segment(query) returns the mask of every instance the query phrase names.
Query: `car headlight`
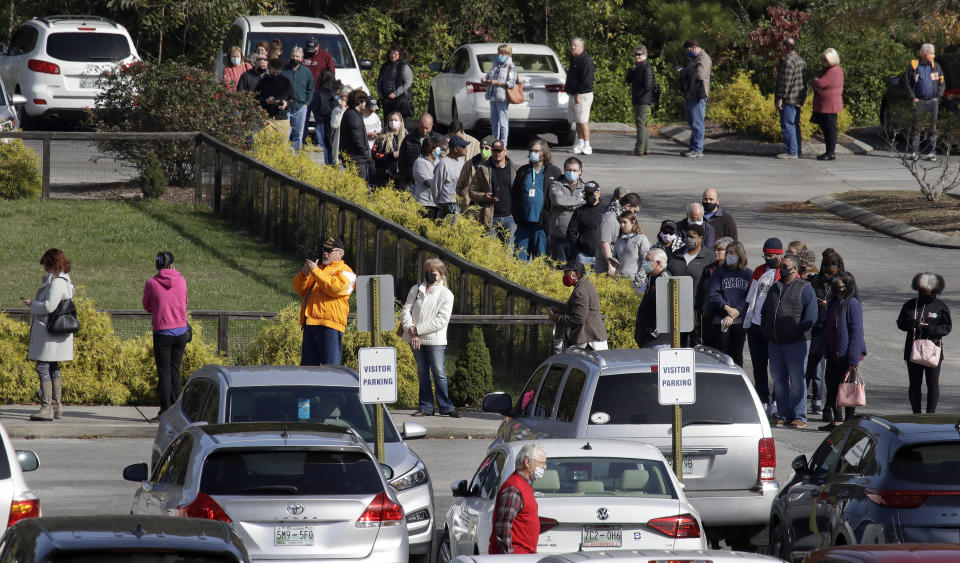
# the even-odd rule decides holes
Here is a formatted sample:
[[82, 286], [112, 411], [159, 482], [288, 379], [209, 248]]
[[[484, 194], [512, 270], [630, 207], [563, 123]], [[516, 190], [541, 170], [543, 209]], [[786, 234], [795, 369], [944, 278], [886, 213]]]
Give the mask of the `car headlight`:
[[428, 473], [421, 459], [412, 470], [390, 482], [398, 491], [402, 491], [425, 484], [428, 480]]

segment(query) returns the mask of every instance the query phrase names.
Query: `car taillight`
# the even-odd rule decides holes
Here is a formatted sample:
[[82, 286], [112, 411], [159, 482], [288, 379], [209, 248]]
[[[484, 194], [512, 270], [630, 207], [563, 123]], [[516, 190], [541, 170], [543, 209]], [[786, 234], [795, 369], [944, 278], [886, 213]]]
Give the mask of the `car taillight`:
[[776, 461], [776, 456], [775, 443], [773, 438], [763, 438], [759, 440], [758, 449], [758, 476], [761, 481], [766, 481], [773, 480], [775, 475]]
[[466, 84], [466, 89], [468, 94], [475, 93], [481, 93], [486, 92], [487, 88], [487, 84], [478, 82], [471, 82], [467, 81]]
[[200, 492], [191, 504], [177, 506], [177, 516], [184, 517], [188, 517], [229, 522], [233, 522], [220, 505], [211, 497], [205, 493]]
[[549, 530], [558, 526], [559, 524], [558, 520], [552, 518], [544, 517], [539, 517], [540, 527], [539, 533], [541, 534]]
[[960, 97], [960, 88], [952, 88], [954, 89], [949, 89], [944, 92], [944, 98], [949, 99]]
[[960, 495], [960, 491], [910, 490], [883, 490], [867, 489], [865, 493], [868, 499], [878, 505], [890, 508], [900, 508], [907, 509], [916, 508], [925, 503], [928, 498], [932, 496], [949, 495]]
[[677, 538], [696, 538], [701, 536], [700, 528], [696, 519], [689, 513], [680, 515], [658, 518], [648, 521], [647, 525], [670, 537]]
[[356, 527], [360, 528], [390, 526], [397, 526], [404, 523], [404, 515], [402, 507], [398, 504], [393, 502], [384, 492], [380, 492], [373, 500], [357, 520]]
[[36, 72], [50, 74], [60, 74], [61, 72], [59, 66], [50, 62], [37, 59], [30, 59], [28, 62], [28, 69]]
[[545, 86], [545, 91], [556, 93], [564, 91], [565, 85], [563, 84], [550, 84]]
[[95, 31], [95, 28], [91, 27], [78, 27], [77, 29], [80, 31]]
[[38, 499], [30, 499], [18, 500], [14, 499], [11, 504], [8, 519], [8, 527], [23, 519], [30, 518], [36, 518], [40, 516], [40, 503]]

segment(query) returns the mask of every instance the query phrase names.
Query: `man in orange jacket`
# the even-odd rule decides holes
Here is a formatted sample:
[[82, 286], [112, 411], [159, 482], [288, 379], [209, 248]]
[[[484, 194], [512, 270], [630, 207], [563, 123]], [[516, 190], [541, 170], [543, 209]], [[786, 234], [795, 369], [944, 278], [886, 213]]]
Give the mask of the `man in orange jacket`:
[[356, 276], [350, 267], [343, 262], [344, 244], [341, 237], [329, 237], [323, 244], [321, 264], [307, 258], [302, 268], [293, 279], [293, 287], [301, 298], [300, 323], [303, 329], [302, 352], [300, 365], [309, 366], [341, 363], [342, 335], [345, 330], [349, 311], [349, 297], [355, 287]]

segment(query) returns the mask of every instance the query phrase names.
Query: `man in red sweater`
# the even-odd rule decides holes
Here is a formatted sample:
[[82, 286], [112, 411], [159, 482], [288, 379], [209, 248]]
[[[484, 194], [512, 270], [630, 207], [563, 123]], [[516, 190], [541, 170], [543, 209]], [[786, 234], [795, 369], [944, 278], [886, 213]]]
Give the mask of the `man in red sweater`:
[[517, 457], [515, 472], [508, 477], [498, 492], [493, 517], [493, 525], [489, 545], [489, 554], [536, 554], [540, 528], [537, 503], [534, 497], [532, 482], [542, 477], [546, 467], [546, 452], [539, 444], [526, 444], [521, 449]]

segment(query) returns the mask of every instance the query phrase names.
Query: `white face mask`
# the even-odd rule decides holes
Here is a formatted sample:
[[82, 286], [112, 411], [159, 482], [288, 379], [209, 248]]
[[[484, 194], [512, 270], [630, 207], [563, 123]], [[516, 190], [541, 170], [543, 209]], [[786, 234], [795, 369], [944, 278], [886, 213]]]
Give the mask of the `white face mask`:
[[542, 478], [545, 472], [545, 468], [540, 466], [536, 466], [538, 467], [535, 467], [534, 474], [533, 473], [534, 480], [538, 480]]
[[734, 254], [730, 254], [728, 252], [725, 256], [725, 261], [726, 265], [730, 266], [734, 266], [737, 262], [738, 260], [738, 256]]
[[676, 234], [672, 234], [660, 233], [660, 236], [663, 241], [668, 244], [672, 243], [676, 238]]
[[396, 131], [400, 129], [401, 123], [400, 121], [396, 120], [392, 120], [390, 121], [389, 122], [389, 126], [391, 130]]
[[690, 219], [689, 222], [690, 224], [703, 225], [704, 221], [703, 219], [697, 220]]

